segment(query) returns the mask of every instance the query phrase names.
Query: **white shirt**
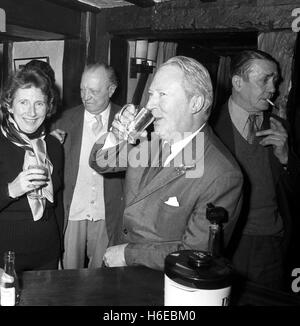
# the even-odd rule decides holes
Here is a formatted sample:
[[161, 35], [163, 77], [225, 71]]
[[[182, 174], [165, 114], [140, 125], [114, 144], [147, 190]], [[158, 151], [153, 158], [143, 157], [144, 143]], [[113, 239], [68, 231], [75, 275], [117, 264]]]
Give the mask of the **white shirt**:
[[197, 131], [192, 134], [188, 133], [187, 132], [188, 136], [183, 138], [182, 140], [176, 142], [171, 145], [171, 154], [168, 156], [163, 165], [165, 168], [171, 161], [171, 160], [175, 158], [178, 153], [182, 151], [183, 148], [187, 146], [187, 145], [202, 129], [205, 125], [207, 123], [204, 123]]
[[245, 110], [233, 101], [231, 97], [230, 96], [228, 103], [229, 112], [231, 120], [234, 125], [244, 139], [247, 139], [248, 131], [249, 127], [247, 123], [249, 115], [252, 114], [257, 114], [259, 117], [256, 118], [256, 123], [258, 128], [260, 128], [263, 122], [263, 112], [256, 111], [254, 112], [249, 112]]
[[[171, 145], [171, 153], [166, 159], [163, 165], [165, 167], [169, 164], [171, 160], [175, 158], [178, 153], [199, 133], [205, 125], [207, 123], [204, 123], [198, 130], [191, 134], [189, 133], [184, 133], [188, 135], [179, 141], [176, 142]], [[102, 148], [102, 150], [115, 146], [121, 141], [117, 142], [112, 132], [111, 131], [108, 135]]]
[[69, 215], [69, 220], [75, 221], [84, 220], [89, 220], [96, 221], [101, 219], [105, 219], [105, 206], [104, 199], [103, 176], [94, 171], [89, 165], [89, 158], [91, 150], [96, 140], [108, 130], [108, 122], [110, 110], [110, 105], [101, 113], [101, 117], [103, 126], [98, 135], [94, 135], [92, 128], [93, 123], [96, 121], [94, 115], [85, 110], [84, 117], [79, 165], [78, 173], [72, 200]]

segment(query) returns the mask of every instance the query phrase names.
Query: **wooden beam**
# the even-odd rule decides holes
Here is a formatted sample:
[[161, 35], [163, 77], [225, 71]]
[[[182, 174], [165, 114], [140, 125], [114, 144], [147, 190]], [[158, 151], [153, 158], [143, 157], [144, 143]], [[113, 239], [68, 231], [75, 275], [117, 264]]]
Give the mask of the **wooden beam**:
[[94, 6], [84, 3], [78, 1], [70, 0], [48, 0], [46, 1], [51, 2], [59, 5], [62, 6], [76, 10], [82, 11], [86, 11], [95, 12], [95, 13], [100, 12], [100, 9]]
[[134, 6], [128, 6], [124, 7], [120, 7], [111, 9], [106, 9], [102, 10], [102, 14], [106, 17], [106, 26], [107, 32], [111, 33], [116, 32], [116, 33], [120, 32], [125, 34], [133, 30], [136, 31], [150, 28], [152, 23], [151, 19], [152, 17], [152, 12], [151, 8], [141, 8]]
[[143, 8], [155, 6], [154, 5], [157, 3], [153, 0], [126, 0], [126, 1], [131, 3], [139, 7], [143, 7]]
[[147, 38], [163, 40], [170, 40], [188, 38], [197, 38], [207, 36], [207, 40], [212, 32], [215, 35], [220, 32], [220, 35], [228, 35], [229, 33], [248, 32], [265, 32], [286, 29], [291, 30], [292, 21], [296, 18], [291, 16], [292, 11], [297, 7], [297, 0], [245, 0], [242, 4], [240, 0], [219, 0], [215, 2], [208, 2], [204, 3], [199, 0], [174, 0], [172, 1], [166, 1], [149, 8], [142, 8], [135, 6], [130, 6], [106, 9], [102, 10], [97, 16], [97, 40], [96, 53], [97, 57], [106, 58], [108, 54], [108, 49], [109, 39], [116, 35], [125, 39]]
[[13, 48], [13, 42], [9, 41], [3, 43], [3, 57], [2, 64], [3, 70], [2, 81], [2, 85], [5, 85], [9, 77], [12, 73], [13, 61], [13, 54], [12, 56]]
[[296, 6], [294, 1], [288, 0], [279, 2], [285, 2], [276, 6], [272, 0], [258, 1], [248, 1], [244, 4], [238, 3], [234, 1], [229, 2], [209, 3], [202, 4], [195, 0], [185, 0], [181, 2], [168, 2], [158, 5], [152, 13], [152, 29], [157, 31], [168, 30], [166, 31], [182, 29], [183, 30], [214, 31], [235, 30], [245, 30], [268, 31], [279, 29], [290, 29], [294, 17], [291, 16], [292, 11]]
[[105, 10], [103, 10], [98, 14], [96, 16], [96, 25], [95, 29], [96, 33], [95, 38], [95, 61], [99, 60], [105, 62], [105, 63], [109, 63], [108, 56], [110, 44], [110, 40], [111, 36], [108, 31], [107, 29], [107, 25], [106, 21], [107, 17]]
[[[139, 7], [143, 7], [144, 8], [148, 7], [152, 7], [157, 4], [162, 2], [169, 1], [167, 0], [160, 0], [162, 1], [156, 0], [158, 1], [152, 0], [126, 0], [126, 1], [131, 3]], [[218, 0], [198, 0], [204, 3], [211, 2], [215, 2]]]
[[168, 1], [157, 4], [155, 7], [147, 8], [140, 8], [136, 6], [132, 6], [108, 9], [105, 9], [107, 26], [107, 32], [128, 35], [143, 30], [158, 36], [162, 33], [173, 33], [176, 31], [182, 33], [193, 33], [235, 31], [270, 31], [284, 29], [291, 29], [292, 22], [295, 18], [291, 14], [296, 7], [295, 0], [266, 0], [260, 1], [252, 0], [248, 0], [241, 4], [240, 1], [234, 0], [211, 2], [203, 2], [196, 0], [181, 0], [179, 1]]
[[80, 37], [80, 33], [81, 11], [75, 10], [44, 0], [0, 0], [0, 7], [4, 9], [6, 13], [6, 18], [7, 24], [21, 26], [26, 28], [30, 28], [64, 35], [69, 37], [73, 37], [77, 38]]
[[7, 25], [6, 28], [6, 33], [2, 33], [7, 35], [7, 38], [13, 41], [44, 40], [60, 40], [65, 38], [64, 35], [60, 34], [42, 31], [41, 30], [31, 29], [23, 27], [16, 25]]

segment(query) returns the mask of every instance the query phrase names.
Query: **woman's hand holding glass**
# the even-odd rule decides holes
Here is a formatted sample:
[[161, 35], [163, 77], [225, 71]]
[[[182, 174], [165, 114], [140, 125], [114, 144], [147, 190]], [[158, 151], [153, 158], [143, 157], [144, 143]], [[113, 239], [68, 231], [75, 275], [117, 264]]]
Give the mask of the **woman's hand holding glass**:
[[18, 176], [10, 183], [8, 185], [9, 196], [13, 198], [19, 197], [27, 193], [32, 192], [32, 196], [35, 198], [41, 198], [41, 189], [46, 186], [48, 181], [49, 181], [48, 176], [48, 171], [46, 167], [42, 165], [29, 165], [28, 168], [20, 172]]

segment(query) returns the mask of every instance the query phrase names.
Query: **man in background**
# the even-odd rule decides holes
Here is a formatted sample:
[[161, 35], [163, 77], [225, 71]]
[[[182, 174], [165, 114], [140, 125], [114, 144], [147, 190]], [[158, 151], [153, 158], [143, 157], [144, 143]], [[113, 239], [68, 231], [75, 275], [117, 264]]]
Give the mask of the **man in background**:
[[253, 281], [274, 289], [281, 289], [283, 285], [284, 258], [286, 254], [291, 231], [291, 218], [290, 203], [291, 195], [296, 186], [294, 182], [299, 171], [299, 162], [292, 152], [288, 140], [288, 134], [283, 120], [269, 111], [269, 101], [273, 98], [279, 78], [278, 63], [269, 55], [261, 51], [243, 51], [232, 60], [231, 67], [232, 93], [228, 101], [221, 109], [216, 121], [212, 126], [219, 137], [235, 157], [243, 172], [245, 182], [242, 212], [229, 255], [232, 257], [233, 265], [243, 279]]
[[112, 67], [102, 63], [97, 63], [86, 66], [82, 75], [80, 87], [82, 105], [65, 111], [60, 119], [52, 127], [53, 131], [58, 128], [66, 133], [64, 144], [65, 156], [65, 182], [64, 197], [65, 219], [65, 249], [63, 263], [65, 269], [90, 268], [101, 267], [103, 255], [108, 245], [118, 244], [118, 230], [120, 226], [123, 209], [123, 177], [121, 173], [102, 176], [91, 169], [88, 162], [91, 149], [96, 140], [109, 129], [115, 114], [119, 111], [120, 107], [114, 104], [110, 100], [118, 85], [115, 73]]

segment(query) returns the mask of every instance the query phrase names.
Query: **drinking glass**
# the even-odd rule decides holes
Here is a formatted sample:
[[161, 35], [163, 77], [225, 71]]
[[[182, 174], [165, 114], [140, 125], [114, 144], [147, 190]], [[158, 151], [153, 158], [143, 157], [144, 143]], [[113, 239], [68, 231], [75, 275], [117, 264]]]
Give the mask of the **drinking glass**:
[[[43, 192], [42, 191], [42, 187], [34, 189], [27, 194], [29, 198], [34, 199], [40, 199], [44, 198]], [[27, 169], [41, 169], [45, 171], [45, 175], [48, 176], [48, 170], [46, 166], [42, 164], [30, 164]], [[32, 181], [34, 181], [33, 179]]]
[[151, 110], [148, 109], [144, 107], [140, 109], [136, 106], [132, 104], [125, 104], [127, 105], [123, 106], [119, 114], [120, 118], [121, 117], [128, 106], [134, 106], [135, 110], [135, 116], [134, 120], [127, 124], [125, 133], [126, 137], [130, 143], [134, 143], [135, 141], [141, 134], [155, 119], [152, 114]]

